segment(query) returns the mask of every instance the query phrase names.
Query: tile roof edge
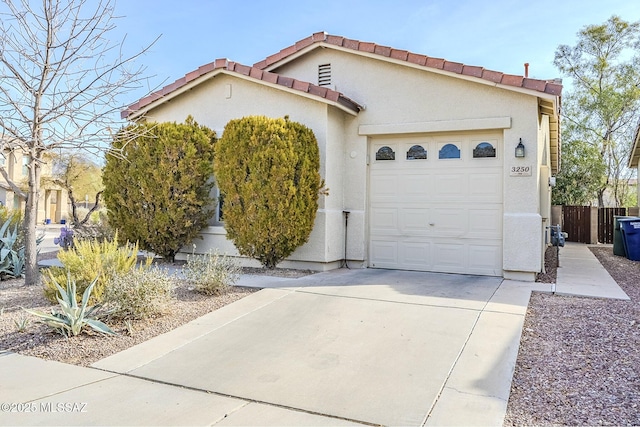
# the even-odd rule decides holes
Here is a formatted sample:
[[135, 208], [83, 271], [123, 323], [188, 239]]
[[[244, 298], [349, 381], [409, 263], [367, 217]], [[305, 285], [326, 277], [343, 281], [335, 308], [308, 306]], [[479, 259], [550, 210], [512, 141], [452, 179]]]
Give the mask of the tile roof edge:
[[328, 88], [315, 85], [311, 83], [269, 72], [254, 66], [248, 66], [230, 61], [226, 58], [222, 58], [202, 66], [171, 83], [131, 104], [121, 111], [121, 118], [125, 119], [147, 106], [174, 93], [179, 89], [199, 78], [213, 72], [226, 72], [232, 74], [236, 74], [245, 78], [253, 79], [280, 86], [334, 102], [347, 108], [357, 113], [365, 108], [341, 93]]
[[498, 71], [489, 70], [482, 67], [450, 61], [442, 58], [436, 58], [414, 53], [408, 51], [347, 38], [322, 32], [317, 32], [254, 64], [256, 68], [264, 69], [281, 61], [315, 44], [323, 44], [365, 53], [421, 66], [440, 70], [455, 74], [486, 80], [508, 86], [516, 87], [543, 93], [560, 96], [562, 89], [562, 84], [555, 79], [544, 80], [506, 74]]

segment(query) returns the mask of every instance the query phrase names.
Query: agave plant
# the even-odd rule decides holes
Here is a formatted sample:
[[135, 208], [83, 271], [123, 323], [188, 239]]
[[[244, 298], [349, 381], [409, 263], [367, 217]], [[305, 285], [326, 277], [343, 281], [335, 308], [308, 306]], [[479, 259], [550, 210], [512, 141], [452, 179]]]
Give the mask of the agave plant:
[[21, 333], [25, 333], [27, 329], [29, 324], [29, 320], [23, 313], [19, 319], [14, 319], [14, 325], [16, 326], [16, 330]]
[[97, 282], [97, 278], [87, 287], [83, 294], [81, 302], [79, 306], [76, 297], [76, 283], [68, 273], [66, 289], [63, 289], [57, 282], [53, 282], [58, 289], [60, 297], [57, 298], [60, 308], [60, 312], [55, 312], [53, 308], [50, 313], [28, 309], [23, 309], [29, 313], [39, 317], [41, 322], [49, 326], [58, 332], [67, 337], [75, 336], [82, 333], [83, 329], [87, 326], [98, 332], [110, 335], [116, 334], [104, 323], [93, 317], [93, 315], [99, 306], [93, 306], [87, 307], [90, 296], [94, 286]]
[[[7, 278], [17, 278], [23, 276], [25, 264], [25, 248], [19, 232], [20, 225], [7, 220], [0, 226], [0, 280]], [[38, 247], [44, 238], [44, 234], [36, 237], [36, 244]]]

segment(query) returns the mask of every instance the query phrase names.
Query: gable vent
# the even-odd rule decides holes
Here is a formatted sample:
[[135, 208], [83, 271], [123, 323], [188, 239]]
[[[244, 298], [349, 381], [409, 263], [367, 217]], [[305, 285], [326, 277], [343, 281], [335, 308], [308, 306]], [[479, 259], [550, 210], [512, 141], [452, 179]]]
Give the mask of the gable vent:
[[331, 64], [323, 64], [318, 66], [318, 86], [331, 86]]

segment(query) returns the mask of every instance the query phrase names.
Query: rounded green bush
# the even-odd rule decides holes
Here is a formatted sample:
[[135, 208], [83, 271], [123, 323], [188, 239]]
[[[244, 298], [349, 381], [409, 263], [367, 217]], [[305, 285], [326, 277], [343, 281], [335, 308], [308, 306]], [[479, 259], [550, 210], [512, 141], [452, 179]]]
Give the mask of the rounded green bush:
[[222, 137], [216, 144], [214, 165], [217, 184], [224, 197], [224, 220], [228, 238], [232, 240], [240, 253], [258, 260], [267, 268], [273, 268], [307, 240], [313, 228], [318, 205], [319, 193], [324, 184], [319, 174], [320, 158], [317, 141], [312, 131], [303, 125], [284, 118], [274, 119], [262, 116], [253, 116], [228, 122]]
[[103, 173], [104, 198], [108, 211], [109, 224], [119, 230], [121, 239], [139, 243], [140, 249], [150, 251], [172, 261], [179, 250], [198, 236], [214, 213], [214, 199], [210, 194], [213, 187], [213, 148], [215, 141], [215, 132], [195, 122], [192, 117], [188, 117], [185, 124], [169, 123], [148, 123], [134, 124], [122, 129], [113, 140], [112, 149], [121, 155], [108, 155]]

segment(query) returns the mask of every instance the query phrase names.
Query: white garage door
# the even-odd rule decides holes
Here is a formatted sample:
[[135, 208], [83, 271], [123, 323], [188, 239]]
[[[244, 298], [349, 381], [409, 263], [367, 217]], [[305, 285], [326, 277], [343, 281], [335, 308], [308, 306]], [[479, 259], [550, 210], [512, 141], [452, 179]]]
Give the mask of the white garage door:
[[371, 267], [498, 276], [502, 275], [502, 179], [502, 140], [499, 134], [466, 134], [403, 138], [374, 138], [370, 144], [370, 178], [369, 217], [370, 231], [369, 258]]

